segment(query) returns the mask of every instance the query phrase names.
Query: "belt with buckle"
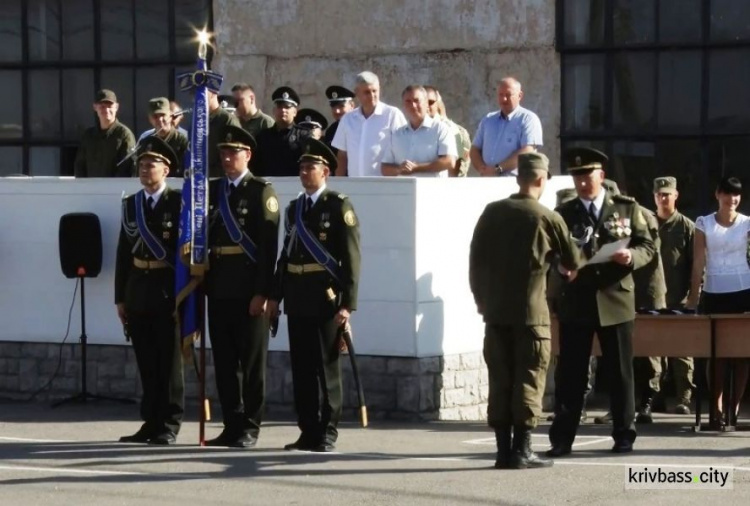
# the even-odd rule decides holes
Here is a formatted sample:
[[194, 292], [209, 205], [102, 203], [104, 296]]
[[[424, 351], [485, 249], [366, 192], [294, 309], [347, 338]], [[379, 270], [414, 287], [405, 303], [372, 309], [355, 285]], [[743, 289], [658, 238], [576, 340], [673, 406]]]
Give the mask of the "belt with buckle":
[[167, 262], [160, 260], [144, 260], [137, 258], [133, 258], [133, 264], [136, 268], [149, 270], [150, 269], [158, 269], [167, 268], [168, 266]]
[[322, 272], [326, 270], [323, 266], [317, 263], [312, 263], [308, 264], [287, 264], [287, 272], [294, 274], [301, 274], [313, 272]]
[[211, 248], [211, 253], [216, 256], [227, 255], [237, 255], [244, 254], [244, 252], [240, 246], [217, 246]]

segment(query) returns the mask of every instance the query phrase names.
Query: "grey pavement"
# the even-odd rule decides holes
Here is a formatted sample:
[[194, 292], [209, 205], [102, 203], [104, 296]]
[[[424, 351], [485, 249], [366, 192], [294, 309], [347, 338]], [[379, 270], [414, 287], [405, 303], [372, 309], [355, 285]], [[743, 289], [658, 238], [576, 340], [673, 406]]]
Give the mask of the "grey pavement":
[[[723, 504], [750, 504], [750, 431], [723, 434], [690, 432], [690, 416], [657, 415], [657, 423], [641, 429], [634, 453], [622, 457], [611, 453], [608, 427], [583, 425], [572, 456], [558, 460], [551, 469], [519, 471], [494, 471], [494, 438], [483, 423], [434, 422], [430, 423], [394, 423], [379, 421], [362, 430], [353, 420], [342, 424], [337, 454], [321, 454], [282, 451], [283, 445], [295, 440], [299, 432], [292, 421], [272, 420], [263, 426], [258, 449], [248, 450], [202, 448], [197, 445], [198, 423], [187, 420], [175, 446], [166, 448], [113, 443], [122, 435], [133, 433], [139, 426], [136, 407], [101, 402], [52, 408], [39, 403], [0, 402], [0, 506], [74, 505], [339, 505], [405, 504], [410, 505], [566, 504], [579, 505], [706, 505], [706, 501], [719, 501]], [[624, 490], [628, 466], [645, 466], [655, 470], [659, 466], [731, 468], [734, 473], [733, 490]], [[542, 425], [534, 436], [535, 450], [547, 449], [546, 425]], [[213, 421], [207, 424], [208, 438], [219, 433], [221, 424]]]

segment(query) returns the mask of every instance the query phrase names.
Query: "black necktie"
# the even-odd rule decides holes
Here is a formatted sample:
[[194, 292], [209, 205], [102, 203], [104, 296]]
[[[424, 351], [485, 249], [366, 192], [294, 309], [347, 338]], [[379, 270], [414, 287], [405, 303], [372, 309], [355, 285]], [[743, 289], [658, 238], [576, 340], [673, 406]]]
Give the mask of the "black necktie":
[[312, 201], [311, 197], [308, 196], [306, 199], [304, 214], [307, 215], [310, 211], [313, 205], [313, 201]]
[[592, 225], [593, 223], [595, 225], [598, 221], [597, 215], [596, 212], [596, 208], [594, 202], [591, 202], [588, 211], [589, 216], [592, 221]]
[[236, 186], [232, 183], [230, 181], [229, 188], [229, 196], [231, 197], [233, 194], [236, 188]]
[[149, 211], [153, 210], [154, 206], [154, 198], [151, 196], [149, 196], [146, 201], [147, 203], [148, 209]]

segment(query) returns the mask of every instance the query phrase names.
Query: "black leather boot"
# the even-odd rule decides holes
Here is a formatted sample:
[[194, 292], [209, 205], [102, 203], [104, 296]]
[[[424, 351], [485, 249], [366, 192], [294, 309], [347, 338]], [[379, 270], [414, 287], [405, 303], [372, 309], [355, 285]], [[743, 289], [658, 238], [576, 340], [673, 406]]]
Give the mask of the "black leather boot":
[[552, 460], [542, 458], [532, 451], [531, 444], [531, 431], [524, 427], [514, 427], [514, 434], [512, 452], [510, 463], [510, 467], [514, 469], [523, 469], [551, 467], [554, 464]]
[[497, 454], [494, 466], [497, 469], [510, 469], [511, 449], [511, 431], [510, 427], [505, 427], [503, 428], [495, 429], [495, 433], [497, 448]]

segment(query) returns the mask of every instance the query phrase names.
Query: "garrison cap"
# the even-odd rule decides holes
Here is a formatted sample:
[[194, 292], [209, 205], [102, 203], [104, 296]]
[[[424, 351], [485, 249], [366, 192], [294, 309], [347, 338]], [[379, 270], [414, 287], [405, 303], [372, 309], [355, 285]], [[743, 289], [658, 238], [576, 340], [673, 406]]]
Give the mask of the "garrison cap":
[[355, 97], [355, 93], [348, 89], [341, 86], [334, 85], [328, 87], [325, 92], [326, 95], [331, 106], [351, 100]]
[[149, 114], [153, 115], [160, 114], [172, 115], [169, 99], [163, 97], [158, 97], [156, 98], [152, 98], [149, 102]]
[[556, 191], [556, 207], [560, 206], [565, 203], [577, 198], [577, 191], [573, 188], [567, 188]]
[[137, 161], [144, 157], [152, 157], [166, 164], [171, 168], [175, 168], [179, 163], [177, 155], [171, 147], [162, 139], [155, 135], [151, 135], [143, 139], [139, 144], [137, 152]]
[[254, 150], [257, 146], [256, 141], [250, 133], [240, 127], [230, 125], [226, 127], [224, 136], [216, 146], [220, 149], [235, 149]]
[[328, 125], [328, 122], [324, 115], [313, 109], [306, 108], [302, 109], [299, 109], [295, 117], [295, 123], [300, 127], [310, 129], [317, 128], [326, 129]]
[[274, 91], [272, 95], [272, 99], [275, 104], [282, 103], [288, 103], [295, 107], [299, 107], [300, 101], [298, 94], [290, 87], [283, 86], [278, 88]]
[[621, 191], [619, 189], [618, 184], [614, 181], [610, 179], [604, 179], [602, 183], [602, 185], [605, 189], [605, 190], [613, 195], [621, 195]]
[[567, 172], [574, 174], [580, 172], [590, 171], [596, 169], [604, 169], [609, 158], [600, 151], [590, 148], [577, 147], [568, 149], [565, 153]]
[[677, 193], [677, 182], [676, 178], [672, 177], [656, 177], [653, 182], [653, 193]]
[[118, 103], [117, 98], [115, 92], [111, 90], [107, 89], [100, 89], [95, 96], [95, 103], [105, 102]]
[[526, 172], [530, 172], [536, 170], [544, 170], [547, 174], [547, 180], [552, 177], [549, 171], [549, 161], [547, 156], [542, 153], [533, 152], [518, 154], [518, 174], [521, 175]]
[[298, 163], [309, 161], [326, 164], [331, 170], [335, 170], [337, 167], [337, 160], [336, 156], [326, 144], [316, 139], [309, 138], [304, 147], [302, 156], [299, 158]]

